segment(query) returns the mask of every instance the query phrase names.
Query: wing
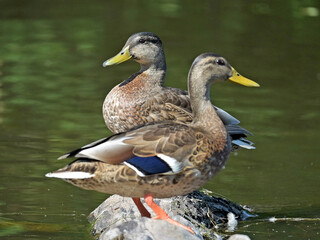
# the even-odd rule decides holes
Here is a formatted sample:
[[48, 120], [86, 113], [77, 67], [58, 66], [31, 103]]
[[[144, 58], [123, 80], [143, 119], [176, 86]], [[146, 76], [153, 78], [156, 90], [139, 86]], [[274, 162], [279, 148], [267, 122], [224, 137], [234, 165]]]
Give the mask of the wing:
[[153, 122], [172, 121], [182, 123], [190, 123], [192, 120], [192, 116], [189, 96], [183, 91], [178, 89], [172, 88], [163, 88], [163, 90], [151, 97], [147, 99], [141, 107], [142, 109], [146, 109], [146, 117], [149, 119], [148, 122]]
[[125, 164], [135, 170], [139, 176], [144, 176], [156, 174], [173, 174], [182, 170], [188, 163], [187, 159], [184, 158], [194, 149], [196, 142], [194, 129], [187, 125], [169, 122], [167, 123], [149, 125], [127, 133], [126, 136], [128, 137], [124, 142], [134, 147], [133, 150], [134, 157], [129, 160], [125, 161]]
[[[188, 116], [188, 118], [192, 118], [191, 109], [190, 99], [187, 91], [181, 89], [173, 88], [169, 88], [169, 87], [164, 89], [163, 94], [167, 95], [165, 101], [167, 110], [171, 111], [171, 108], [174, 108], [174, 111], [178, 112], [183, 111], [183, 114]], [[227, 112], [222, 109], [215, 106], [214, 107], [218, 115], [225, 125], [236, 125], [240, 123], [240, 121]]]
[[161, 154], [157, 154], [159, 155], [148, 157], [140, 157], [136, 156], [124, 162], [125, 166], [126, 165], [135, 171], [139, 176], [143, 177], [158, 174], [173, 174], [181, 171], [183, 167], [183, 164], [175, 159], [168, 156]]
[[74, 157], [87, 158], [104, 162], [109, 164], [120, 165], [124, 164], [133, 169], [140, 176], [144, 176], [156, 174], [172, 174], [181, 171], [185, 163], [183, 156], [191, 152], [195, 144], [194, 130], [190, 126], [168, 122], [169, 123], [153, 124], [138, 128], [125, 133], [119, 134], [93, 142], [81, 148], [70, 152], [60, 157], [59, 159]]
[[134, 146], [133, 153], [138, 156], [152, 156], [156, 154], [164, 154], [168, 156], [177, 157], [183, 151], [189, 152], [192, 147], [196, 143], [195, 136], [195, 130], [191, 127], [185, 124], [181, 124], [170, 122], [165, 123], [149, 125], [130, 132], [126, 134], [127, 138], [124, 142], [133, 146]]
[[[160, 117], [160, 121], [168, 120], [183, 123], [188, 123], [192, 121], [192, 117], [190, 101], [189, 94], [185, 91], [180, 89], [165, 87], [162, 91], [146, 101], [143, 106], [144, 107], [149, 110], [149, 113], [152, 118], [156, 119]], [[218, 115], [224, 124], [225, 125], [236, 125], [240, 123], [240, 121], [227, 112], [220, 108], [214, 106], [215, 109]], [[154, 116], [151, 115], [154, 114]]]
[[59, 157], [58, 160], [66, 158], [76, 157], [94, 159], [92, 160], [97, 160], [111, 164], [119, 164], [133, 156], [132, 149], [133, 151], [133, 146], [123, 143], [123, 141], [128, 138], [123, 134], [117, 134], [110, 137], [101, 139], [86, 145], [78, 149], [72, 151]]

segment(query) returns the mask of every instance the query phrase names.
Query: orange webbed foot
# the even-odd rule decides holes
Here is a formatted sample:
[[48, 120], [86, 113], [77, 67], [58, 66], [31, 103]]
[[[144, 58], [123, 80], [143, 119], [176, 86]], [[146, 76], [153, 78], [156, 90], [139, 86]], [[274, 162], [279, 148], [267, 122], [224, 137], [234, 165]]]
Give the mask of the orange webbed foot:
[[148, 206], [154, 211], [156, 215], [157, 216], [152, 219], [156, 219], [165, 220], [170, 223], [177, 226], [181, 227], [187, 230], [193, 234], [195, 234], [195, 233], [191, 228], [184, 225], [170, 218], [166, 212], [156, 204], [153, 200], [153, 196], [150, 194], [146, 194], [144, 198]]

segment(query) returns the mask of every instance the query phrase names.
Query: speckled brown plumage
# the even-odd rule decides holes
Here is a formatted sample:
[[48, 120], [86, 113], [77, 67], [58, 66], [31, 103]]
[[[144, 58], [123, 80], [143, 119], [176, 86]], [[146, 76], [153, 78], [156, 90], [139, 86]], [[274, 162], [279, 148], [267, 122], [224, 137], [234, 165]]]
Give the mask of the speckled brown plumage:
[[[96, 170], [94, 178], [84, 179], [64, 179], [68, 182], [78, 187], [88, 190], [92, 190], [112, 194], [118, 194], [122, 196], [135, 197], [142, 197], [148, 193], [157, 198], [163, 198], [186, 194], [194, 190], [199, 188], [203, 185], [219, 171], [226, 161], [227, 157], [219, 159], [219, 165], [217, 162], [217, 158], [208, 158], [208, 161], [202, 162], [203, 157], [207, 157], [211, 153], [199, 151], [197, 156], [193, 154], [189, 156], [190, 163], [195, 165], [186, 166], [182, 171], [177, 174], [171, 175], [156, 175], [144, 177], [139, 177], [134, 170], [124, 165], [112, 165], [102, 162], [86, 160], [86, 162], [73, 162], [71, 166], [72, 171], [79, 171], [84, 163], [87, 169], [89, 167]], [[220, 152], [223, 157], [228, 150], [226, 147], [225, 152]], [[62, 171], [67, 170], [66, 168], [59, 170]], [[68, 171], [71, 170], [69, 165]]]
[[110, 91], [105, 100], [103, 106], [103, 114], [106, 124], [111, 131], [115, 133], [127, 131], [132, 128], [154, 122], [171, 121], [182, 123], [189, 123], [192, 121], [192, 117], [189, 97], [186, 92], [178, 89], [164, 87], [160, 85], [153, 85], [149, 83], [150, 76], [146, 73], [142, 73], [134, 78], [130, 83], [120, 86], [120, 84], [115, 87]]
[[[124, 165], [112, 165], [104, 162], [80, 159], [58, 171], [81, 171], [86, 168], [88, 172], [94, 173], [94, 178], [84, 179], [66, 179], [66, 181], [81, 188], [112, 194], [119, 194], [123, 196], [134, 197], [142, 197], [148, 193], [157, 198], [162, 198], [186, 194], [194, 190], [199, 188], [215, 175], [224, 166], [230, 151], [230, 140], [225, 139], [222, 151], [217, 151], [214, 147], [214, 139], [201, 132], [197, 132], [185, 125], [172, 125], [170, 130], [167, 125], [161, 126], [154, 125], [147, 128], [145, 132], [138, 130], [130, 132], [127, 136], [136, 136], [131, 140], [127, 141], [128, 143], [133, 142], [135, 155], [142, 156], [146, 156], [159, 153], [168, 154], [172, 157], [176, 158], [187, 157], [180, 159], [184, 162], [185, 168], [180, 172], [173, 175], [155, 175], [143, 177], [139, 177], [134, 170]], [[182, 137], [180, 144], [176, 145], [176, 138]], [[151, 132], [154, 132], [157, 137], [149, 138]], [[163, 139], [162, 134], [168, 135]]]

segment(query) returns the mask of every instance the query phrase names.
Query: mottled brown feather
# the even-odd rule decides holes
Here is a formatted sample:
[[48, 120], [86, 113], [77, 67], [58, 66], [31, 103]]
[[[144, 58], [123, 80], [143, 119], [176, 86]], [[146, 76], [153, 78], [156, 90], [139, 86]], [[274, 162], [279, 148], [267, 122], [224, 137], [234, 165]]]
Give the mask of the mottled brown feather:
[[[180, 153], [180, 151], [177, 151], [183, 149], [184, 151], [195, 143], [194, 134], [195, 134], [189, 126], [180, 124], [168, 123], [164, 123], [160, 125], [150, 125], [128, 133], [125, 135], [131, 138], [123, 142], [134, 145], [134, 148], [133, 152], [138, 156], [150, 156], [160, 154], [169, 154], [174, 157], [176, 151]], [[178, 145], [174, 142], [179, 142], [179, 145]]]
[[124, 86], [117, 86], [112, 89], [105, 99], [103, 106], [103, 116], [108, 127], [113, 133], [123, 132], [135, 127], [154, 122], [172, 121], [182, 123], [190, 123], [192, 120], [192, 116], [190, 104], [190, 99], [186, 92], [182, 90], [173, 88], [168, 88], [161, 86], [157, 86], [147, 87], [148, 77], [146, 73], [139, 75], [131, 82]]

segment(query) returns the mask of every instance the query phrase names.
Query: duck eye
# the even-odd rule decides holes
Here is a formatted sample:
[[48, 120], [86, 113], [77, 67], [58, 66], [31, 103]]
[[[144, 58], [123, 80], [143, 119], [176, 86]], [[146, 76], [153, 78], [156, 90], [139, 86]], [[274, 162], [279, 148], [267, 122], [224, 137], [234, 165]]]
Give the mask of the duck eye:
[[139, 39], [139, 43], [145, 43], [146, 40], [144, 39]]
[[222, 59], [217, 59], [216, 62], [217, 64], [222, 66], [225, 65], [225, 61]]
[[152, 39], [151, 42], [155, 44], [159, 42], [158, 41], [157, 39]]

